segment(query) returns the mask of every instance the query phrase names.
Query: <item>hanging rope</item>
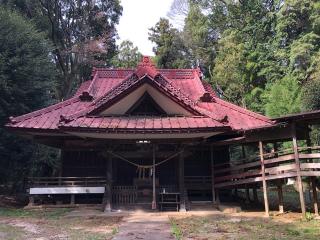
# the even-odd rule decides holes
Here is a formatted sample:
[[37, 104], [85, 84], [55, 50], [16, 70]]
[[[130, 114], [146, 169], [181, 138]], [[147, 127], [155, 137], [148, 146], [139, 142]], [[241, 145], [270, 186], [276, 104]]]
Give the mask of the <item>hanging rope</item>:
[[[136, 168], [144, 169], [149, 168], [153, 168], [153, 165], [141, 165], [133, 162], [127, 159], [122, 156], [111, 151], [107, 151], [107, 152], [116, 157], [132, 165], [138, 167]], [[158, 166], [170, 160], [184, 151], [184, 149], [183, 149], [178, 152], [173, 154], [167, 158], [163, 160], [158, 163], [155, 164], [155, 166]]]

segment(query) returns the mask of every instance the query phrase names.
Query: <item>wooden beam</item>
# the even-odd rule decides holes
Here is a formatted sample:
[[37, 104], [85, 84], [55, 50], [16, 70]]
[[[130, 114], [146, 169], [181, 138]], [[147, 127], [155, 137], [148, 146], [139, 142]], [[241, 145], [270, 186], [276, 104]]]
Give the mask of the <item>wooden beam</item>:
[[266, 215], [269, 216], [269, 205], [267, 191], [267, 184], [265, 174], [264, 156], [263, 153], [263, 145], [262, 141], [259, 141], [259, 150], [260, 154], [261, 168], [262, 175], [263, 191], [264, 200], [265, 210]]
[[179, 183], [180, 201], [180, 210], [181, 212], [185, 212], [186, 211], [185, 194], [184, 174], [184, 152], [181, 152], [179, 156]]
[[246, 139], [246, 142], [250, 142], [265, 141], [275, 141], [279, 140], [290, 139], [291, 135], [290, 134], [290, 128], [289, 128], [285, 126], [281, 127], [275, 128], [270, 128], [258, 131], [247, 132], [245, 135]]
[[112, 181], [113, 175], [112, 177], [113, 169], [112, 162], [112, 158], [111, 154], [108, 154], [107, 162], [106, 167], [107, 167], [106, 172], [106, 180], [107, 182], [105, 188], [105, 195], [104, 193], [105, 199], [105, 203], [104, 212], [111, 212], [112, 210]]
[[316, 178], [315, 177], [311, 177], [311, 184], [313, 196], [313, 200], [314, 212], [316, 216], [319, 216], [318, 199], [316, 181], [315, 182]]
[[300, 164], [298, 148], [297, 144], [296, 129], [295, 123], [294, 122], [291, 126], [291, 132], [292, 136], [293, 148], [296, 166], [296, 171], [297, 175], [296, 178], [298, 185], [299, 196], [300, 198], [301, 210], [304, 217], [305, 217], [306, 211], [304, 196], [303, 189], [301, 174]]
[[211, 166], [211, 173], [212, 189], [212, 201], [215, 206], [216, 204], [215, 188], [214, 172], [214, 159], [213, 146], [210, 146], [210, 150]]
[[[316, 177], [310, 177], [311, 188], [312, 190], [312, 195], [314, 211], [315, 216], [319, 216], [318, 200], [318, 196], [316, 182]], [[312, 154], [312, 150], [311, 143], [310, 134], [308, 131], [308, 138], [307, 136], [306, 142], [308, 149], [308, 153], [311, 154]], [[318, 164], [317, 165], [320, 163], [307, 163], [310, 167], [310, 168], [314, 166], [314, 164]], [[320, 166], [319, 167], [320, 169]]]
[[152, 158], [153, 162], [152, 172], [153, 182], [152, 180], [153, 184], [153, 193], [152, 204], [152, 208], [153, 210], [157, 209], [156, 196], [156, 168], [155, 164], [156, 158], [156, 147], [153, 143], [152, 149], [153, 155], [153, 160]]
[[[236, 181], [219, 183], [218, 184], [216, 180], [215, 188], [221, 188], [229, 186], [237, 186], [246, 184], [251, 183], [261, 182], [263, 181], [262, 177], [252, 177], [252, 178], [236, 180]], [[266, 181], [279, 179], [283, 178], [287, 178], [296, 177], [296, 172], [286, 172], [288, 173], [283, 173], [275, 175], [266, 176], [265, 179]], [[319, 175], [320, 177], [320, 173], [319, 171]]]

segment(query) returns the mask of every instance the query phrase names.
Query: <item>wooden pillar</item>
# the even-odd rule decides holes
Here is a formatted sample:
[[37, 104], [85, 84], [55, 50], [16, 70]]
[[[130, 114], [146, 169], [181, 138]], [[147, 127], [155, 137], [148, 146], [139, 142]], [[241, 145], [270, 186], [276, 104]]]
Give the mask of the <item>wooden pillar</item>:
[[63, 175], [63, 166], [64, 156], [65, 154], [63, 149], [61, 149], [60, 152], [60, 161], [59, 172], [59, 176], [58, 183], [60, 187], [61, 184], [61, 180], [63, 179], [61, 179]]
[[[319, 216], [318, 200], [318, 196], [316, 182], [316, 177], [310, 177], [309, 182], [309, 183], [311, 186], [312, 194], [312, 198], [314, 210], [314, 214], [317, 216]], [[306, 140], [307, 147], [311, 147], [311, 141], [309, 133], [308, 132], [308, 136]], [[309, 149], [308, 152], [309, 154], [312, 153], [311, 149]]]
[[[278, 179], [276, 185], [277, 183], [278, 200], [279, 213], [284, 213], [284, 209], [283, 196], [283, 189], [282, 187], [283, 183], [282, 179]], [[274, 156], [273, 156], [274, 158], [278, 157], [278, 146], [277, 142], [274, 142], [273, 144]], [[276, 165], [279, 166], [279, 164]]]
[[257, 186], [255, 185], [252, 190], [253, 194], [253, 198], [255, 203], [258, 203], [259, 201], [257, 191]]
[[260, 154], [261, 168], [262, 175], [263, 193], [264, 198], [265, 212], [268, 217], [269, 215], [269, 206], [268, 199], [267, 188], [267, 184], [265, 176], [265, 170], [263, 150], [263, 145], [262, 141], [259, 141], [259, 150]]
[[113, 177], [112, 175], [113, 171], [112, 158], [111, 154], [108, 154], [106, 170], [106, 177], [105, 194], [105, 200], [104, 212], [111, 212], [112, 210], [112, 183]]
[[210, 150], [211, 166], [211, 173], [212, 189], [212, 202], [215, 206], [216, 204], [216, 198], [215, 189], [214, 174], [214, 159], [213, 146], [210, 146]]
[[318, 201], [317, 188], [316, 183], [316, 179], [317, 178], [313, 177], [311, 179], [311, 184], [313, 196], [313, 198], [314, 212], [316, 216], [319, 216]]
[[216, 204], [219, 205], [221, 201], [220, 200], [220, 192], [218, 188], [216, 191]]
[[179, 156], [179, 183], [180, 201], [180, 210], [181, 212], [185, 212], [186, 211], [185, 194], [184, 174], [184, 152], [182, 151]]
[[246, 197], [245, 200], [245, 204], [250, 204], [250, 196], [249, 187], [246, 183], [245, 188], [245, 193]]
[[238, 189], [236, 186], [234, 189], [234, 198], [237, 199], [238, 199]]
[[303, 215], [305, 218], [306, 210], [304, 197], [303, 188], [301, 175], [300, 168], [300, 163], [298, 149], [296, 134], [296, 126], [294, 122], [291, 127], [292, 138], [294, 155], [295, 159], [296, 169], [297, 176], [296, 178], [298, 186], [299, 195], [300, 199], [301, 209]]
[[153, 162], [152, 172], [153, 182], [152, 180], [153, 184], [153, 193], [152, 204], [152, 208], [154, 211], [157, 207], [156, 198], [156, 169], [155, 165], [156, 155], [156, 147], [157, 146], [153, 145], [153, 150], [152, 148], [153, 156], [153, 160], [152, 158]]
[[[249, 190], [250, 190], [248, 185], [246, 183], [245, 185], [245, 204], [250, 204], [250, 194]], [[242, 155], [242, 163], [245, 163], [246, 154], [245, 149], [243, 145], [241, 145]]]
[[278, 180], [277, 184], [278, 196], [279, 212], [280, 213], [284, 213], [284, 209], [283, 196], [282, 181], [283, 180]]

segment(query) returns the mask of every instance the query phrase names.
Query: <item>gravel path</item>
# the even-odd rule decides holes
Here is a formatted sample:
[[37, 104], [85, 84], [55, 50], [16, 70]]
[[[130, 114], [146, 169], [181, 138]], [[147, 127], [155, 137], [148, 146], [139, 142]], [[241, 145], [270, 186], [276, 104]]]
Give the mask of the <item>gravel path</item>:
[[135, 213], [123, 219], [123, 223], [120, 225], [118, 233], [114, 236], [113, 240], [138, 240], [136, 239], [145, 240], [172, 240], [175, 238], [171, 234], [171, 230], [169, 222], [168, 216], [162, 214], [152, 213]]

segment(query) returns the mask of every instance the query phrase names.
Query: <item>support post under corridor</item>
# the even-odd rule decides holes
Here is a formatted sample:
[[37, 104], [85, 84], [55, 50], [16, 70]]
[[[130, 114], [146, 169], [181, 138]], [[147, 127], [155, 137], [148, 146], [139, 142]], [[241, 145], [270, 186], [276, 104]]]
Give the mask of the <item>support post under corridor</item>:
[[[313, 201], [314, 211], [315, 216], [319, 216], [318, 200], [318, 196], [316, 182], [316, 177], [312, 177], [314, 176], [310, 177], [311, 186], [312, 192]], [[310, 149], [308, 151], [309, 155], [310, 154], [312, 153], [311, 149], [311, 141], [309, 133], [308, 132], [308, 136], [306, 141], [307, 145], [307, 147], [310, 147]]]
[[291, 131], [292, 135], [293, 148], [295, 160], [297, 177], [296, 178], [298, 186], [299, 195], [300, 199], [301, 209], [303, 215], [305, 218], [306, 211], [304, 195], [303, 190], [302, 180], [301, 176], [300, 163], [298, 149], [296, 133], [296, 126], [294, 122], [292, 125]]
[[104, 211], [107, 212], [111, 212], [112, 210], [112, 177], [113, 179], [112, 172], [112, 167], [113, 169], [112, 162], [112, 158], [111, 154], [108, 154], [107, 164], [106, 179], [106, 183], [107, 181], [105, 188], [105, 204]]
[[212, 189], [212, 201], [215, 206], [217, 202], [216, 201], [215, 187], [213, 186], [215, 185], [214, 178], [214, 159], [213, 148], [214, 147], [210, 146], [210, 150], [211, 166], [211, 173]]
[[260, 154], [261, 168], [262, 175], [263, 193], [264, 198], [265, 212], [268, 217], [269, 215], [269, 206], [267, 190], [267, 185], [265, 175], [264, 155], [263, 150], [263, 145], [262, 141], [259, 141], [259, 150]]
[[156, 155], [156, 147], [157, 146], [153, 145], [153, 150], [152, 148], [153, 154], [153, 161], [152, 174], [153, 180], [152, 178], [153, 191], [152, 206], [152, 210], [153, 210], [157, 209], [156, 196], [156, 169], [155, 165]]
[[185, 212], [186, 211], [185, 194], [184, 174], [184, 152], [182, 151], [179, 156], [179, 183], [180, 201], [180, 210], [181, 212]]
[[280, 179], [280, 181], [279, 179], [277, 183], [278, 195], [278, 199], [279, 209], [279, 213], [284, 213], [284, 207], [283, 198], [282, 179]]

